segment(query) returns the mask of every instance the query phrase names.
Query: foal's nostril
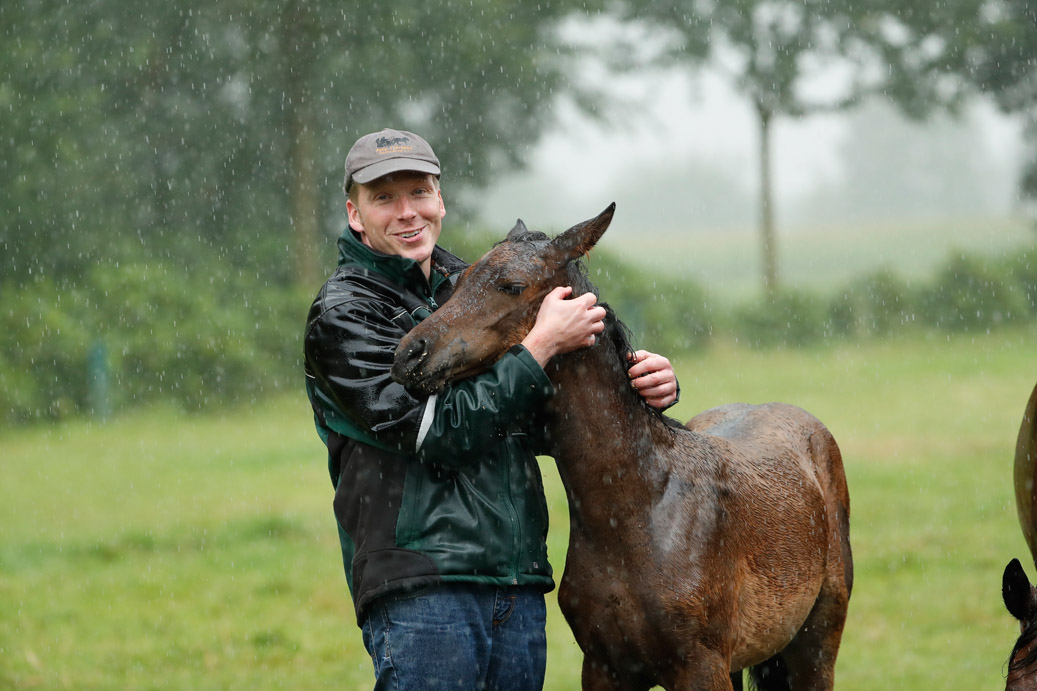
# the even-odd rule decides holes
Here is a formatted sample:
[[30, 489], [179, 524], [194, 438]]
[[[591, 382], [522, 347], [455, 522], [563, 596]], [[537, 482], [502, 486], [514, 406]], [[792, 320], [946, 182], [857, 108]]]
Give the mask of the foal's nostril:
[[416, 338], [409, 343], [402, 351], [398, 351], [396, 357], [393, 370], [401, 375], [412, 374], [414, 370], [426, 356], [427, 348], [427, 340], [423, 338]]

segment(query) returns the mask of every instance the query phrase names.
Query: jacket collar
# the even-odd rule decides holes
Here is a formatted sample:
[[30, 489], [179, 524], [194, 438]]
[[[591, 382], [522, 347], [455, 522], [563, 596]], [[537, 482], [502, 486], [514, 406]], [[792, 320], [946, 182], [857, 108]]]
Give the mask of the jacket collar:
[[[420, 266], [412, 259], [380, 252], [369, 247], [361, 241], [359, 233], [347, 226], [337, 241], [339, 266], [349, 263], [353, 263], [386, 276], [404, 285], [417, 280], [425, 283], [425, 278]], [[467, 267], [467, 263], [437, 245], [433, 250], [432, 263], [434, 273], [444, 273], [449, 276]]]

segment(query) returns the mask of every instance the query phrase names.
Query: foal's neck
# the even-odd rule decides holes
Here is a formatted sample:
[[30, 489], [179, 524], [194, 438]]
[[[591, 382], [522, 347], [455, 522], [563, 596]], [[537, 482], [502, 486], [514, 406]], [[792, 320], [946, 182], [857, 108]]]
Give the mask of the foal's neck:
[[[557, 390], [548, 404], [548, 436], [551, 454], [555, 459], [572, 504], [576, 496], [587, 511], [600, 511], [607, 506], [620, 510], [623, 497], [644, 496], [638, 487], [649, 492], [666, 471], [661, 459], [674, 436], [660, 415], [650, 410], [630, 384], [624, 363], [615, 353], [611, 345], [603, 340], [599, 344], [556, 359], [547, 371]], [[626, 509], [635, 513], [647, 508], [635, 503]], [[575, 519], [581, 508], [571, 506], [571, 514]], [[617, 493], [613, 483], [625, 487], [624, 493]]]

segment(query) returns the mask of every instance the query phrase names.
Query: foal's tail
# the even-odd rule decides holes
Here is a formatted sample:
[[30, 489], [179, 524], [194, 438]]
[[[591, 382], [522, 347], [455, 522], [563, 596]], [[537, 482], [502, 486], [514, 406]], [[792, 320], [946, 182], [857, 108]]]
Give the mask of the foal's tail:
[[750, 688], [756, 691], [791, 691], [787, 667], [780, 653], [750, 668], [748, 673]]

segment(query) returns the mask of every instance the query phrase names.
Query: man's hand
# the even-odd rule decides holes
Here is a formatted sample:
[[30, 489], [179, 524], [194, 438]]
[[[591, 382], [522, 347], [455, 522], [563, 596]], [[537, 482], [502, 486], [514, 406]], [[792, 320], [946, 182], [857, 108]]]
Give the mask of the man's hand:
[[667, 358], [644, 350], [640, 350], [630, 354], [629, 359], [632, 365], [627, 371], [632, 385], [650, 406], [663, 410], [677, 399], [677, 380], [671, 364]]
[[572, 299], [567, 299], [572, 292], [572, 287], [557, 287], [543, 299], [535, 324], [522, 343], [542, 367], [555, 355], [562, 354], [594, 344], [596, 335], [604, 330], [605, 309], [596, 305], [597, 297], [591, 292]]

